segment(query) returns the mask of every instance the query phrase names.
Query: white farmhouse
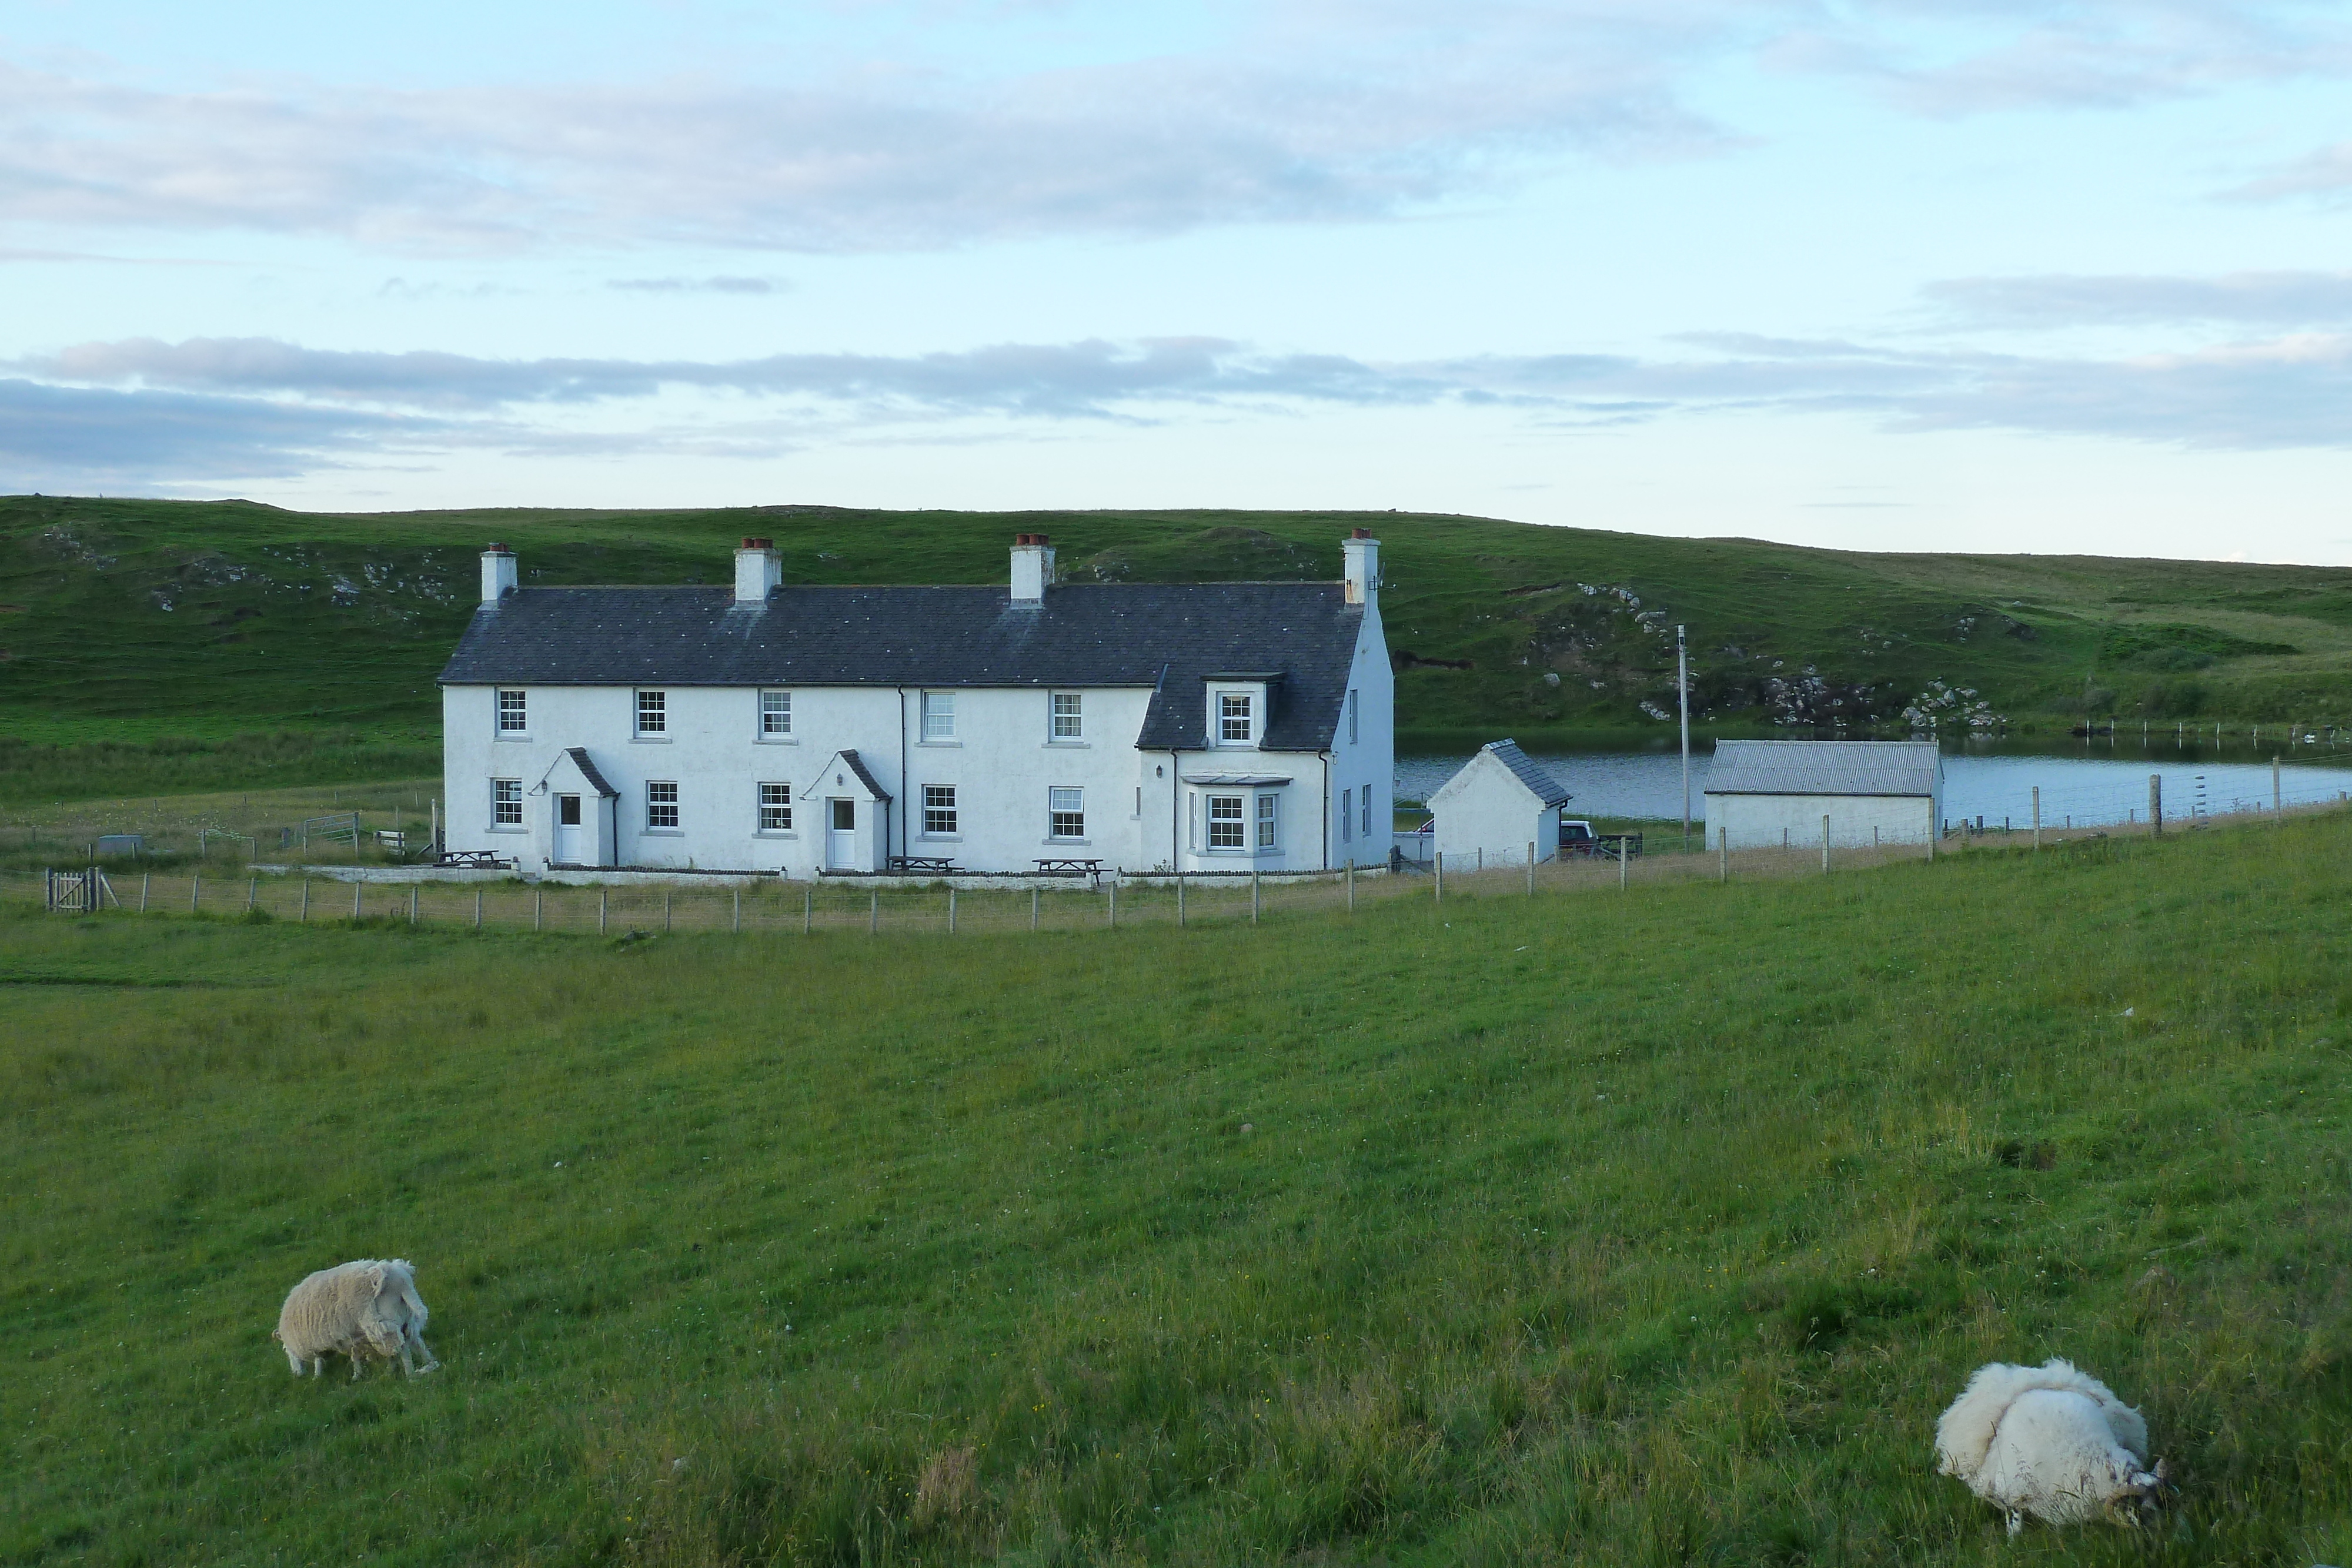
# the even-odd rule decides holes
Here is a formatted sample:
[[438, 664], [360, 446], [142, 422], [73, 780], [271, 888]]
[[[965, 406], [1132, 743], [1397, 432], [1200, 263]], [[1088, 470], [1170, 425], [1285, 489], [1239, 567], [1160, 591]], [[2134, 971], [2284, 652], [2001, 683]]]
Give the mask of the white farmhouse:
[[1717, 744], [1705, 787], [1705, 812], [1709, 836], [1735, 850], [1819, 846], [1826, 816], [1832, 846], [1929, 842], [1938, 829], [1943, 779], [1939, 751], [1936, 742], [1793, 741], [1723, 741]]
[[1044, 860], [1098, 861], [1105, 871], [1293, 871], [1385, 862], [1391, 836], [1392, 679], [1377, 606], [1378, 542], [1360, 528], [1345, 540], [1340, 582], [1058, 585], [1046, 535], [1016, 536], [1009, 587], [785, 586], [770, 540], [745, 538], [728, 587], [519, 588], [516, 557], [498, 544], [482, 556], [483, 600], [442, 676], [448, 849], [491, 851], [526, 869], [619, 867], [778, 872], [791, 877], [888, 871], [912, 859], [973, 872], [1031, 872]]
[[1450, 868], [1461, 869], [1487, 864], [1524, 864], [1531, 843], [1539, 861], [1553, 860], [1559, 848], [1559, 809], [1573, 797], [1546, 771], [1526, 756], [1513, 740], [1487, 743], [1467, 764], [1430, 796], [1427, 803], [1434, 817], [1433, 847]]

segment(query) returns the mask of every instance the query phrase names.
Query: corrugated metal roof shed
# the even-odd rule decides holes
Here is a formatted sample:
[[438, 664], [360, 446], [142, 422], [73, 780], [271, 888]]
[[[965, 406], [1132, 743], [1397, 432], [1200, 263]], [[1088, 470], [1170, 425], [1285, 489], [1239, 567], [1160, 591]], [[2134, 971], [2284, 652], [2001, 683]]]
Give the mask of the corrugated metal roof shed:
[[1525, 755], [1513, 740], [1507, 739], [1487, 744], [1483, 749], [1491, 754], [1533, 791], [1546, 808], [1565, 804], [1573, 798], [1552, 776]]
[[1717, 744], [1705, 787], [1706, 794], [1936, 797], [1940, 775], [1940, 754], [1936, 742], [1793, 741], [1723, 741]]

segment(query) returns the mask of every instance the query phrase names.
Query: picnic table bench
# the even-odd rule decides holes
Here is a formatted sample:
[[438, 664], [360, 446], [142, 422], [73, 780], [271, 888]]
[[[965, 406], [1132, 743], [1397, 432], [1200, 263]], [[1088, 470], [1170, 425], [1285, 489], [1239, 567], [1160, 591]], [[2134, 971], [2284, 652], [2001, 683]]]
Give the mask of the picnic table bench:
[[492, 851], [445, 851], [436, 861], [436, 867], [503, 870], [513, 868], [515, 862]]
[[901, 855], [887, 856], [887, 869], [892, 872], [919, 873], [944, 874], [955, 873], [957, 869], [950, 857], [937, 857]]
[[1101, 864], [1100, 858], [1069, 857], [1046, 857], [1038, 859], [1034, 862], [1040, 874], [1081, 874], [1095, 876], [1099, 874]]

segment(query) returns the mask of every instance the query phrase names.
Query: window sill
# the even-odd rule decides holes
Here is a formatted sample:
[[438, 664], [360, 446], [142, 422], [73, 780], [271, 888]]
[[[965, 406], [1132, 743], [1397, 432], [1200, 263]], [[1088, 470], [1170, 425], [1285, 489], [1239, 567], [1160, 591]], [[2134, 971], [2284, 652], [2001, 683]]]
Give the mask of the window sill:
[[917, 834], [918, 841], [934, 843], [960, 843], [964, 841], [964, 837], [959, 833], [943, 833], [924, 832]]
[[672, 737], [666, 734], [639, 734], [632, 737], [632, 742], [639, 744], [669, 744]]
[[493, 737], [495, 742], [505, 743], [527, 743], [532, 738], [528, 732], [503, 731], [495, 734]]
[[960, 748], [963, 743], [959, 739], [923, 738], [915, 743], [918, 747], [941, 748]]
[[686, 837], [684, 831], [678, 828], [649, 828], [641, 831], [640, 837]]
[[485, 830], [490, 833], [512, 836], [528, 834], [530, 830], [527, 824], [508, 824], [504, 825], [494, 825]]
[[1090, 748], [1093, 743], [1081, 738], [1050, 738], [1043, 744], [1048, 749], [1078, 749]]
[[1049, 838], [1040, 842], [1046, 847], [1092, 847], [1093, 841], [1090, 838]]
[[755, 830], [755, 837], [764, 840], [788, 841], [796, 840], [802, 835], [795, 830]]
[[762, 734], [755, 737], [755, 744], [794, 746], [799, 745], [799, 737], [789, 735], [770, 735]]

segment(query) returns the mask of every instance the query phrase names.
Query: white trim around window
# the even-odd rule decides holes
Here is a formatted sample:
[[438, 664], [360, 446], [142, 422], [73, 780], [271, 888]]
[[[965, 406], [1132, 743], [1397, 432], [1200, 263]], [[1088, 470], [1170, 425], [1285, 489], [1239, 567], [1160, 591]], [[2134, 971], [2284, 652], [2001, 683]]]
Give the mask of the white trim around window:
[[648, 780], [646, 785], [646, 833], [682, 833], [679, 800], [679, 786], [676, 780]]
[[1048, 841], [1086, 841], [1086, 826], [1084, 789], [1078, 787], [1048, 787]]
[[956, 693], [952, 691], [924, 691], [919, 694], [919, 739], [922, 744], [955, 744], [957, 740]]
[[762, 781], [757, 785], [757, 812], [755, 831], [763, 836], [794, 836], [793, 789], [789, 781]]
[[494, 696], [495, 713], [495, 734], [498, 739], [508, 740], [527, 739], [529, 735], [527, 690], [518, 688], [496, 688]]
[[793, 716], [793, 693], [788, 689], [764, 688], [758, 692], [758, 725], [755, 739], [769, 744], [796, 744]]
[[1083, 694], [1076, 692], [1051, 692], [1049, 695], [1049, 743], [1062, 745], [1084, 745]]
[[923, 810], [921, 837], [928, 839], [956, 838], [960, 836], [960, 814], [957, 802], [957, 790], [954, 785], [926, 784], [923, 788]]
[[635, 716], [634, 738], [641, 740], [668, 740], [667, 691], [656, 689], [638, 689], [634, 692]]
[[523, 788], [520, 779], [494, 779], [490, 781], [492, 809], [490, 831], [512, 832], [524, 831]]

